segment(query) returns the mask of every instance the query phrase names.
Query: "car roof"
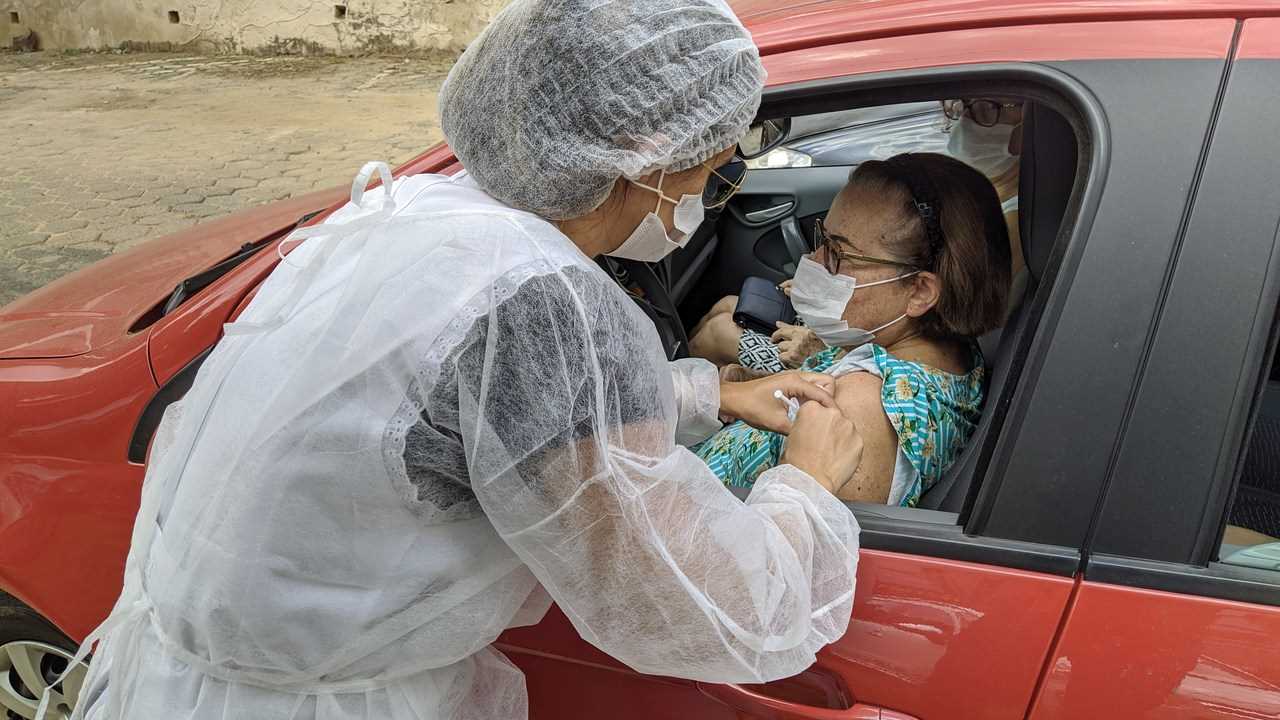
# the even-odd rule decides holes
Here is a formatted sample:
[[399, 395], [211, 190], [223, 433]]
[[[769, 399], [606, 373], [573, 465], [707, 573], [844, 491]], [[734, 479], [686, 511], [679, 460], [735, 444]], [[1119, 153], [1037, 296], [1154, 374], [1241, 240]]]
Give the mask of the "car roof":
[[1220, 17], [1247, 17], [1255, 15], [1274, 15], [1278, 9], [1274, 0], [727, 0], [750, 31], [764, 54], [820, 45], [877, 37], [1005, 25], [1033, 25], [1046, 23]]

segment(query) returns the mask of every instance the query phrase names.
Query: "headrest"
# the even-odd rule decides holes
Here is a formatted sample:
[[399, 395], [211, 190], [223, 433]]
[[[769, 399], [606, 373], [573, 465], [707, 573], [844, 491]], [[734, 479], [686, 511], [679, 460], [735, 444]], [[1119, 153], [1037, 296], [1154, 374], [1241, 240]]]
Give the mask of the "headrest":
[[1022, 149], [1019, 182], [1019, 227], [1025, 261], [1030, 275], [1037, 280], [1042, 278], [1069, 200], [1074, 181], [1078, 153], [1075, 134], [1067, 120], [1059, 113], [1032, 102], [1027, 102], [1024, 107], [1022, 129]]

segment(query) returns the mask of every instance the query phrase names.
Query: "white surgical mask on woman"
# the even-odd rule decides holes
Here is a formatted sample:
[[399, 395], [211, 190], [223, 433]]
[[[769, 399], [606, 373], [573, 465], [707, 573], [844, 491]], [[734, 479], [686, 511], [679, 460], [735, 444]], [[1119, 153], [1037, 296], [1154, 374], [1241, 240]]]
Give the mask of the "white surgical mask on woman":
[[[636, 228], [618, 248], [605, 254], [609, 256], [645, 262], [657, 262], [675, 250], [684, 246], [704, 220], [705, 210], [700, 195], [685, 194], [677, 201], [664, 194], [661, 189], [666, 172], [660, 174], [657, 188], [631, 180], [632, 184], [656, 193], [658, 197], [657, 207], [645, 216]], [[675, 232], [669, 236], [663, 222], [657, 214], [663, 200], [675, 204], [674, 221]]]
[[991, 127], [983, 127], [966, 115], [951, 128], [948, 143], [948, 152], [954, 157], [970, 165], [990, 178], [998, 177], [1012, 167], [1017, 161], [1017, 157], [1007, 150], [1013, 130], [1013, 126], [997, 124]]
[[876, 328], [869, 330], [849, 326], [843, 318], [844, 312], [858, 287], [870, 287], [889, 283], [919, 274], [917, 270], [884, 280], [859, 284], [855, 278], [839, 274], [832, 275], [819, 263], [805, 256], [799, 263], [791, 290], [791, 300], [798, 316], [823, 342], [830, 346], [857, 347], [873, 340], [876, 333], [908, 317], [905, 312], [895, 319]]

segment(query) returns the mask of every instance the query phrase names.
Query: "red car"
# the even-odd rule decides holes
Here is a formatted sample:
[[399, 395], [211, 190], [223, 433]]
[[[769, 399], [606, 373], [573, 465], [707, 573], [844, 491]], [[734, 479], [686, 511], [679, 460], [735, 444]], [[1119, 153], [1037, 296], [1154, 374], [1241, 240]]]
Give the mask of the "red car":
[[[984, 417], [961, 460], [915, 509], [853, 504], [864, 531], [855, 608], [848, 633], [795, 678], [758, 686], [715, 685], [638, 674], [581, 640], [557, 609], [538, 625], [506, 632], [498, 646], [527, 673], [533, 716], [540, 718], [746, 718], [805, 720], [899, 719], [1280, 718], [1280, 468], [1280, 371], [1273, 368], [1280, 314], [1280, 6], [1260, 0], [885, 0], [881, 2], [739, 0], [735, 8], [761, 47], [770, 80], [760, 114], [786, 133], [796, 118], [877, 106], [988, 96], [1022, 104], [1019, 227], [1027, 268], [1025, 290], [999, 337], [985, 338], [991, 377]], [[278, 260], [273, 246], [302, 218], [342, 202], [336, 190], [290, 200], [197, 227], [100, 262], [0, 309], [0, 589], [0, 705], [12, 719], [32, 717], [35, 697], [65, 665], [68, 650], [104, 617], [118, 592], [148, 444], [165, 406], [183, 394], [205, 354]], [[687, 329], [719, 296], [736, 291], [747, 275], [783, 279], [851, 168], [807, 161], [782, 136], [779, 161], [756, 164], [741, 194], [673, 259], [649, 300], [669, 350], [679, 355]], [[443, 145], [398, 169], [399, 175], [460, 169]], [[56, 690], [61, 712], [75, 700], [75, 676]]]

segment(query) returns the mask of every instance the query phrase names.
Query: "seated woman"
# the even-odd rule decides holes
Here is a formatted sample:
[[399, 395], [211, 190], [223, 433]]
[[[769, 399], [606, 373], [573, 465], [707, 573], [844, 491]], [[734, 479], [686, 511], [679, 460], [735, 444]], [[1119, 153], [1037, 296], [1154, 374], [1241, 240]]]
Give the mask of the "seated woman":
[[[946, 136], [947, 153], [980, 171], [990, 179], [998, 194], [1009, 235], [1013, 286], [1025, 283], [1021, 245], [1018, 235], [1018, 198], [1022, 111], [1022, 103], [1000, 98], [966, 98], [942, 101], [941, 105], [942, 129]], [[705, 314], [690, 336], [691, 355], [708, 359], [722, 367], [737, 363], [749, 369], [772, 373], [797, 368], [812, 354], [825, 347], [810, 330], [798, 325], [780, 325], [772, 336], [739, 327], [732, 319], [739, 297], [731, 295], [721, 299]], [[1022, 291], [1018, 289], [1009, 294], [1021, 299]], [[787, 280], [780, 287], [786, 291], [791, 281]], [[737, 374], [732, 371], [726, 379]]]
[[[936, 483], [965, 446], [980, 417], [984, 394], [984, 363], [975, 338], [1002, 324], [1010, 281], [1009, 241], [997, 194], [988, 178], [960, 161], [938, 154], [903, 154], [885, 161], [866, 161], [854, 171], [819, 229], [819, 250], [801, 261], [790, 293], [799, 317], [828, 347], [805, 360], [804, 368], [836, 376], [836, 401], [858, 427], [865, 441], [861, 464], [851, 481], [837, 493], [841, 499], [912, 506]], [[748, 486], [780, 457], [785, 438], [738, 422], [730, 425], [694, 449], [727, 485]]]

